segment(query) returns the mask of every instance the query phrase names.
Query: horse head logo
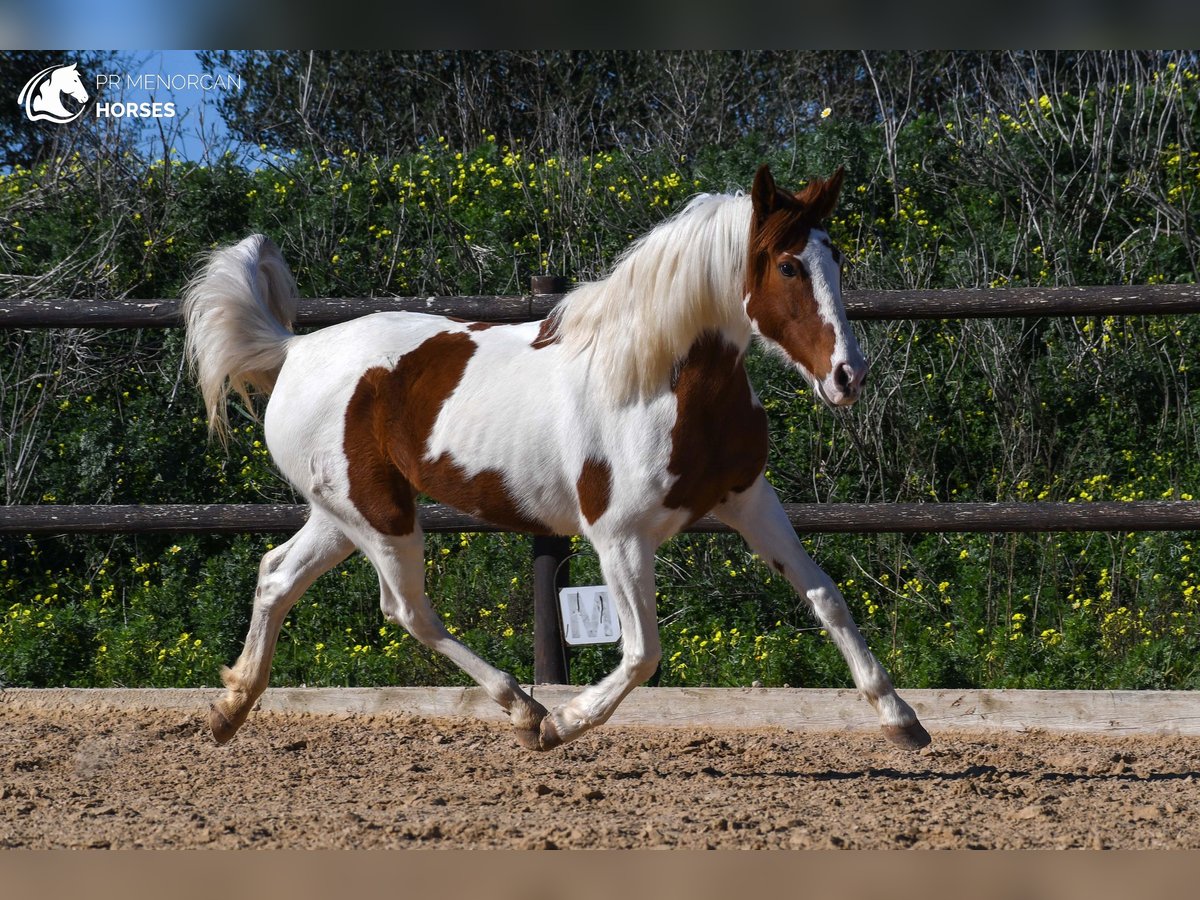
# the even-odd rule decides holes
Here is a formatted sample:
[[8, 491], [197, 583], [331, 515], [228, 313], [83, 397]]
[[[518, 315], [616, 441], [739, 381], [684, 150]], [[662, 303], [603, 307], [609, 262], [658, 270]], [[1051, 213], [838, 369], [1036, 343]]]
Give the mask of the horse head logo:
[[17, 101], [24, 106], [26, 117], [32, 121], [48, 121], [60, 124], [72, 122], [82, 114], [85, 107], [82, 105], [73, 113], [63, 104], [64, 94], [85, 105], [89, 98], [78, 73], [76, 64], [47, 67], [28, 81], [21, 91]]

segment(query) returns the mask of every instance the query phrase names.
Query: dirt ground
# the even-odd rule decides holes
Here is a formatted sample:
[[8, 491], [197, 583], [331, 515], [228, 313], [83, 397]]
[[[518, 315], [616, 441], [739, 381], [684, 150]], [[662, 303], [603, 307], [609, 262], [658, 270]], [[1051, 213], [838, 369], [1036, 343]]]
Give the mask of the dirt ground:
[[44, 710], [0, 707], [0, 847], [429, 848], [624, 848], [672, 846], [700, 848], [1200, 848], [1200, 738], [935, 732], [933, 745], [916, 755], [891, 748], [879, 733], [605, 727], [549, 754], [523, 752], [503, 726], [466, 720], [255, 713], [230, 745], [217, 746], [203, 728], [202, 712]]

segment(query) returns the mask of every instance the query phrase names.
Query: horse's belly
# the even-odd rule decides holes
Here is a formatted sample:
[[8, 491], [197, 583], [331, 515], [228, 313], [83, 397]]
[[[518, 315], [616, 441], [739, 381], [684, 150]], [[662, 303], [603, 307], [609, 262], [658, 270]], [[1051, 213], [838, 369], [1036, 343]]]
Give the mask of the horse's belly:
[[541, 492], [513, 482], [510, 475], [500, 468], [487, 468], [469, 472], [449, 455], [444, 455], [423, 465], [419, 474], [418, 488], [438, 502], [445, 503], [486, 522], [504, 529], [539, 534], [569, 534], [577, 531], [577, 517], [568, 512], [564, 516], [564, 504], [552, 500]]
[[480, 395], [473, 404], [448, 404], [432, 435], [420, 466], [420, 488], [432, 497], [492, 523], [508, 528], [535, 533], [576, 533], [579, 529], [579, 511], [561, 432], [568, 424], [555, 421], [554, 415], [535, 402], [500, 401]]

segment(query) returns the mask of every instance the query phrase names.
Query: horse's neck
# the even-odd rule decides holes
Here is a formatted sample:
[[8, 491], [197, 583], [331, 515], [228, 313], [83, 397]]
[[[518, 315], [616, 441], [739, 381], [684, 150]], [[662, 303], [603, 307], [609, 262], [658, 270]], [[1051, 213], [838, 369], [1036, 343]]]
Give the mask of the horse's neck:
[[733, 388], [740, 392], [742, 383], [748, 384], [743, 361], [748, 342], [744, 342], [722, 330], [707, 329], [697, 335], [687, 355], [677, 363], [671, 380], [672, 390], [676, 390], [681, 380], [702, 381], [706, 389], [699, 395], [721, 393]]

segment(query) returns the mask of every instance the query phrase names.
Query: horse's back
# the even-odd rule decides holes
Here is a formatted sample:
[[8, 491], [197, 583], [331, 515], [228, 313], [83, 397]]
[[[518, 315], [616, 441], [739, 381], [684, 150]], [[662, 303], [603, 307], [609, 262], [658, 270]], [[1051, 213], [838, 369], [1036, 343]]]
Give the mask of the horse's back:
[[[538, 323], [495, 326], [415, 313], [379, 313], [298, 337], [291, 343], [265, 416], [267, 446], [286, 477], [312, 500], [315, 482], [331, 485], [342, 496], [351, 495], [360, 448], [369, 447], [413, 487], [486, 518], [496, 519], [481, 502], [506, 484], [519, 499], [509, 506], [545, 510], [545, 518], [506, 516], [510, 523], [525, 530], [553, 530], [575, 513], [561, 437], [563, 422], [571, 418], [571, 377], [563, 375], [555, 346], [537, 347]], [[463, 484], [476, 486], [468, 498], [461, 489]]]

